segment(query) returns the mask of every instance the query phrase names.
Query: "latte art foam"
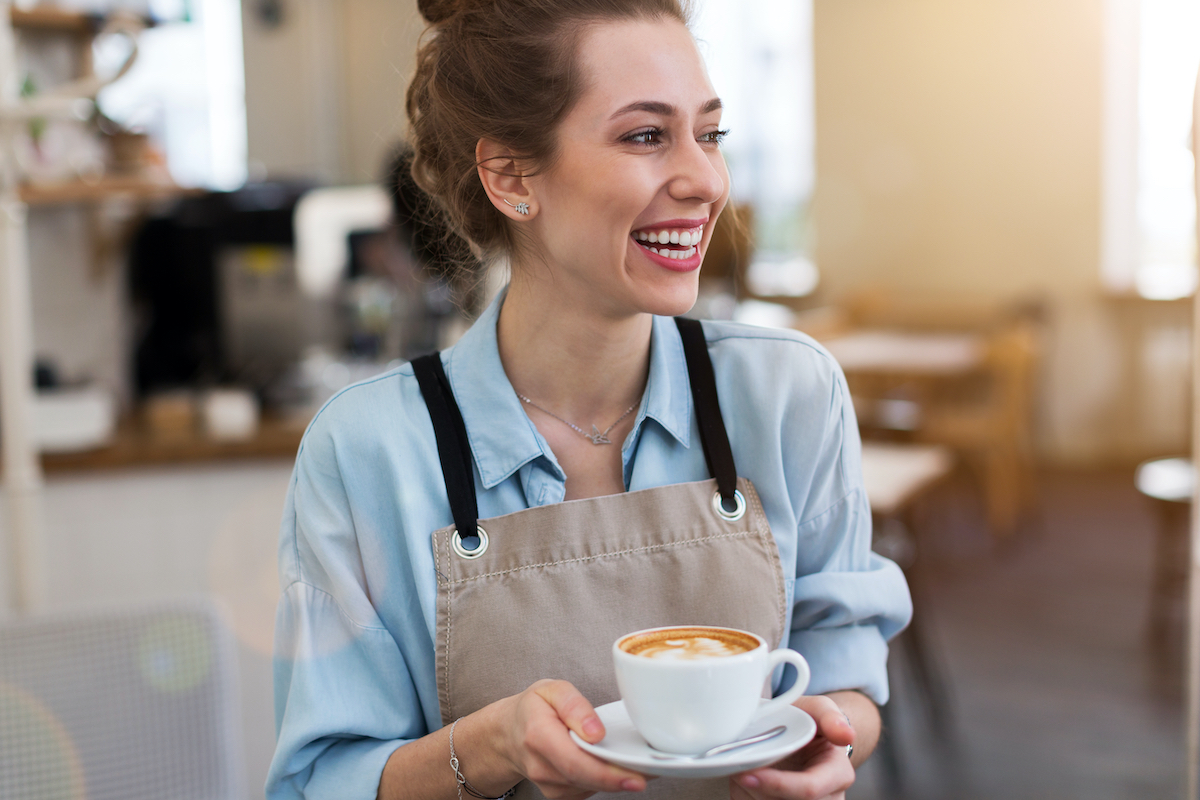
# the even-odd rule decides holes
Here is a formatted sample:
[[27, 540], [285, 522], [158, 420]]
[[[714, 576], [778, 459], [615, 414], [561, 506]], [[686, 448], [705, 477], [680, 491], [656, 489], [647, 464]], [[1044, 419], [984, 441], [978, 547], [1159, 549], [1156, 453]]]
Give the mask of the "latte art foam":
[[759, 644], [756, 639], [737, 632], [713, 629], [685, 628], [659, 631], [630, 638], [620, 644], [620, 649], [630, 654], [653, 659], [684, 661], [736, 655], [754, 650]]

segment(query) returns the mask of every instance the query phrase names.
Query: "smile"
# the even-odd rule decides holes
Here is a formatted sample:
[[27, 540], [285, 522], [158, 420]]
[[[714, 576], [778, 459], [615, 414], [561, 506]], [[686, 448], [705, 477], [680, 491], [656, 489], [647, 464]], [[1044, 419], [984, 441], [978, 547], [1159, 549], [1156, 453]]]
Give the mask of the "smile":
[[704, 230], [702, 225], [692, 228], [669, 228], [636, 231], [631, 235], [640, 246], [654, 254], [674, 260], [688, 260], [696, 254], [698, 245], [702, 239]]

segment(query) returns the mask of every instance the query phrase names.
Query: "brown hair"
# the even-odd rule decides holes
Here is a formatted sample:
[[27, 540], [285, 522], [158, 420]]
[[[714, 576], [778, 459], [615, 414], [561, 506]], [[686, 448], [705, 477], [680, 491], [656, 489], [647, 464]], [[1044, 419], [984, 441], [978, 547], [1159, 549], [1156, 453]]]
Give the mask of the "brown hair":
[[629, 19], [674, 19], [687, 24], [687, 12], [681, 0], [419, 0], [418, 7], [430, 26], [418, 51], [416, 72], [406, 94], [414, 154], [412, 171], [415, 181], [432, 196], [450, 226], [484, 256], [512, 252], [515, 244], [513, 228], [488, 198], [477, 175], [476, 144], [482, 138], [492, 139], [540, 170], [551, 164], [556, 153], [556, 128], [582, 92], [574, 62], [581, 33], [587, 23]]

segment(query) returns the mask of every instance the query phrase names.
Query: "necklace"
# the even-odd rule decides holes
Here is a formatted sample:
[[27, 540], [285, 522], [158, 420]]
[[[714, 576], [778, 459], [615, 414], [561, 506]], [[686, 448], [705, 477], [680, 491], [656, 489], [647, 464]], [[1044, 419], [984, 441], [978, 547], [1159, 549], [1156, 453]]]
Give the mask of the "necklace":
[[543, 407], [535, 403], [529, 398], [517, 392], [519, 399], [565, 424], [583, 436], [591, 440], [594, 445], [610, 444], [612, 443], [607, 434], [639, 406], [640, 400], [632, 405], [614, 422], [602, 432], [597, 427], [593, 422], [592, 427], [592, 432], [590, 433]]

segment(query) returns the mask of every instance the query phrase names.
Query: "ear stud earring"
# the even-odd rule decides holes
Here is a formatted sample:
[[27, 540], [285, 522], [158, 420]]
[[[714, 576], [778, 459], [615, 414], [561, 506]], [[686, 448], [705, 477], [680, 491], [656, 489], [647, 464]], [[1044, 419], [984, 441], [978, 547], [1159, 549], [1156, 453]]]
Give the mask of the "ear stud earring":
[[505, 198], [502, 198], [506, 204], [515, 209], [518, 214], [526, 216], [530, 214], [529, 204], [525, 202], [521, 202], [515, 205], [510, 202]]

